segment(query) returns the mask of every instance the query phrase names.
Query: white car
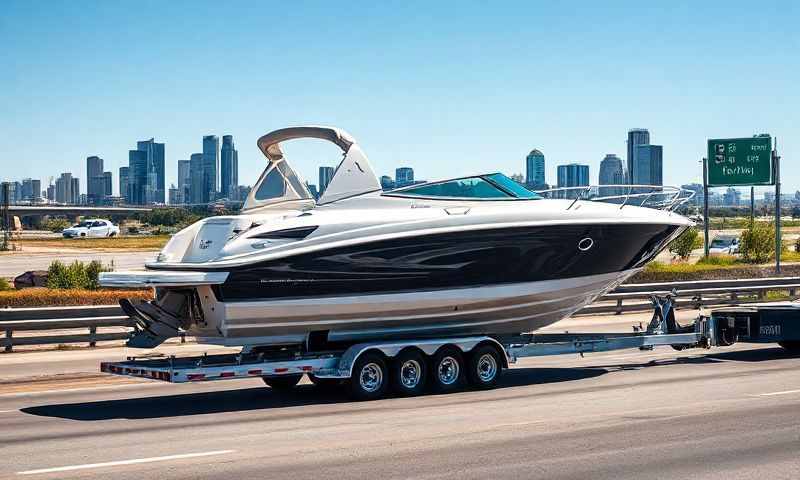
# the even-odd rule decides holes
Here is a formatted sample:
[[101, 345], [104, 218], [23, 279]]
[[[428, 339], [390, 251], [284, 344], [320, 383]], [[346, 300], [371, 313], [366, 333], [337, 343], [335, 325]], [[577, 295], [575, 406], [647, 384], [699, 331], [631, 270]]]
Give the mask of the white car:
[[739, 238], [731, 236], [719, 236], [714, 238], [709, 247], [709, 255], [734, 255], [739, 253]]
[[63, 230], [62, 233], [63, 237], [68, 238], [93, 237], [113, 237], [119, 234], [119, 227], [114, 225], [111, 221], [100, 219], [87, 219], [69, 228]]

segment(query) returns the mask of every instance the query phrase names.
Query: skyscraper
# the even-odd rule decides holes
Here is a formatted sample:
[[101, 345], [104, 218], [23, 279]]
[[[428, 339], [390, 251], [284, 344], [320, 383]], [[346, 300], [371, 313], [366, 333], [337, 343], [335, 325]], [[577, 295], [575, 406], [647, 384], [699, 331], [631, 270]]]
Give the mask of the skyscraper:
[[203, 164], [204, 158], [202, 153], [195, 153], [190, 155], [190, 183], [190, 198], [187, 203], [197, 204], [208, 203], [208, 201], [203, 199], [208, 196], [204, 194], [204, 181], [205, 177], [203, 169]]
[[40, 180], [33, 179], [29, 178], [24, 178], [21, 183], [21, 189], [18, 196], [20, 200], [34, 202], [38, 200], [41, 196], [41, 185]]
[[178, 160], [178, 195], [177, 193], [178, 203], [191, 203], [191, 179], [190, 160]]
[[162, 143], [156, 143], [152, 137], [151, 139], [137, 142], [137, 150], [145, 152], [146, 171], [144, 175], [145, 182], [142, 204], [157, 203], [165, 203], [165, 145]]
[[663, 147], [658, 145], [651, 145], [650, 144], [637, 146], [635, 157], [636, 161], [634, 165], [634, 180], [630, 183], [642, 185], [663, 185], [663, 178], [662, 174], [663, 162]]
[[72, 173], [66, 172], [60, 175], [55, 182], [55, 201], [62, 204], [70, 203], [72, 199]]
[[224, 135], [221, 150], [221, 197], [236, 200], [235, 196], [238, 196], [237, 188], [238, 184], [238, 151], [235, 149], [232, 135]]
[[207, 203], [215, 200], [218, 189], [219, 142], [219, 138], [214, 135], [203, 136], [202, 171], [202, 202]]
[[100, 204], [105, 196], [105, 188], [103, 172], [103, 159], [97, 156], [89, 156], [86, 160], [87, 195], [88, 202], [91, 204]]
[[71, 182], [72, 186], [71, 193], [72, 197], [69, 203], [76, 204], [81, 204], [85, 202], [81, 201], [80, 186], [80, 182], [78, 177], [72, 177]]
[[637, 176], [635, 170], [637, 147], [640, 145], [650, 144], [650, 135], [647, 129], [636, 128], [628, 130], [627, 147], [627, 180], [629, 184], [639, 184], [636, 180]]
[[331, 180], [335, 171], [333, 167], [321, 166], [319, 169], [319, 195], [322, 196]]
[[[599, 177], [599, 185], [621, 185], [626, 183], [626, 179], [625, 172], [622, 161], [616, 154], [607, 154], [600, 164]], [[622, 195], [621, 188], [600, 188], [598, 192], [600, 196], [605, 196]]]
[[119, 195], [122, 199], [124, 203], [131, 203], [129, 195], [129, 175], [130, 167], [124, 166], [119, 168]]
[[401, 167], [396, 169], [395, 174], [395, 183], [396, 187], [400, 187], [412, 184], [414, 181], [414, 172], [412, 168], [408, 167]]
[[[557, 184], [558, 188], [585, 186], [589, 186], [589, 166], [575, 163], [557, 166]], [[576, 198], [581, 191], [577, 190], [570, 190], [565, 192], [564, 197], [569, 198]]]
[[537, 149], [533, 149], [526, 158], [526, 173], [525, 182], [529, 187], [542, 188], [546, 185], [545, 174], [545, 158], [543, 153]]
[[152, 186], [149, 182], [150, 178], [148, 175], [148, 156], [146, 151], [140, 150], [129, 150], [128, 193], [128, 203], [136, 205], [148, 204], [152, 198]]
[[103, 172], [104, 184], [104, 197], [111, 197], [113, 194], [113, 183], [112, 172], [108, 171]]

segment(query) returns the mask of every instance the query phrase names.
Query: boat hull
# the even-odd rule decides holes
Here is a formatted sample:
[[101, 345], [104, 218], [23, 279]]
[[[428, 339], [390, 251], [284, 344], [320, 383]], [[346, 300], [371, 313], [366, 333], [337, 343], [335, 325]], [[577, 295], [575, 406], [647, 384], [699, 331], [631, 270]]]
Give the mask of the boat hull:
[[340, 296], [262, 301], [240, 301], [222, 302], [216, 307], [221, 309], [221, 338], [203, 338], [205, 342], [232, 345], [298, 343], [304, 341], [309, 332], [326, 332], [329, 341], [356, 341], [380, 339], [475, 334], [515, 334], [537, 330], [569, 316], [616, 286], [639, 269], [625, 271], [572, 278], [452, 289], [443, 289], [354, 296]]

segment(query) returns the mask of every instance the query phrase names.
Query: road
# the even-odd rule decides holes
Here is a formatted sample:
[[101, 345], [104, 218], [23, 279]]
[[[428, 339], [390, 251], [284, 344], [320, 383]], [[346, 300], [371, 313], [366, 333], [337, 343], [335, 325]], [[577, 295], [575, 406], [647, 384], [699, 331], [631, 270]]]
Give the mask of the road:
[[[0, 478], [61, 478], [168, 479], [257, 478], [327, 479], [364, 478], [449, 478], [644, 479], [679, 478], [730, 479], [762, 477], [773, 479], [796, 478], [800, 467], [800, 357], [791, 357], [776, 347], [741, 345], [726, 349], [676, 352], [665, 346], [652, 352], [624, 351], [590, 355], [523, 359], [505, 374], [497, 390], [353, 403], [337, 392], [319, 391], [306, 382], [290, 394], [279, 395], [255, 380], [174, 385], [142, 380], [87, 375], [82, 384], [52, 376], [45, 388], [30, 380], [28, 389], [13, 391], [0, 383], [0, 451], [5, 462]], [[49, 367], [44, 353], [14, 354], [41, 363], [41, 370], [58, 369], [55, 353]], [[84, 358], [85, 365], [96, 365], [97, 358]], [[2, 355], [5, 371], [13, 367]]]
[[3, 253], [0, 257], [0, 278], [12, 278], [26, 271], [33, 270], [47, 270], [51, 262], [57, 259], [66, 263], [70, 263], [76, 260], [87, 262], [94, 260], [98, 260], [107, 265], [113, 263], [116, 270], [143, 269], [145, 261], [151, 261], [158, 253], [154, 251], [139, 251], [97, 252], [72, 250], [70, 251], [62, 251], [57, 254], [50, 252], [33, 253], [23, 252]]

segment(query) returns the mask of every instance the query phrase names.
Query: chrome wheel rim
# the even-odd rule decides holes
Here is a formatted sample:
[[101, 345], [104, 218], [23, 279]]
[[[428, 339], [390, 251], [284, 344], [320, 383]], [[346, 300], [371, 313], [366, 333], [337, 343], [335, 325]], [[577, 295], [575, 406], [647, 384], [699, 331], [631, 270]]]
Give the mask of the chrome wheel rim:
[[379, 365], [375, 363], [369, 363], [362, 367], [359, 377], [359, 382], [362, 389], [367, 392], [371, 393], [377, 391], [381, 386], [383, 382], [383, 372]]
[[491, 381], [495, 377], [497, 370], [497, 363], [493, 355], [486, 353], [479, 358], [477, 364], [477, 372], [478, 376], [481, 381], [486, 382]]
[[440, 361], [437, 369], [438, 379], [441, 384], [448, 385], [455, 383], [459, 376], [459, 363], [454, 357], [446, 356]]
[[420, 363], [415, 360], [407, 360], [401, 365], [400, 374], [400, 379], [403, 386], [407, 388], [414, 388], [419, 384], [422, 374], [422, 369]]

